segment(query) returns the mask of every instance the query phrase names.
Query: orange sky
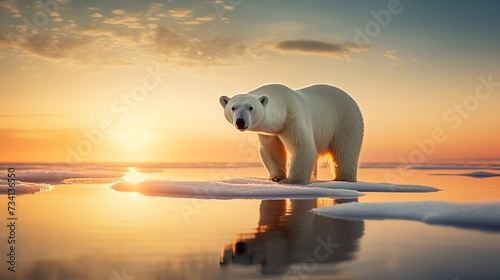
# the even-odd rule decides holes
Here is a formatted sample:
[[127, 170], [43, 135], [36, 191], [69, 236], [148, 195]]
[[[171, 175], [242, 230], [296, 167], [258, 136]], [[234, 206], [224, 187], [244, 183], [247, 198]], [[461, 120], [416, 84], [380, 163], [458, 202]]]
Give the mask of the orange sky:
[[[451, 12], [441, 4], [403, 2], [399, 13], [393, 13], [386, 27], [378, 24], [373, 14], [382, 15], [387, 8], [385, 1], [368, 1], [355, 4], [342, 2], [286, 2], [290, 9], [282, 10], [282, 0], [271, 3], [246, 1], [234, 6], [209, 1], [153, 2], [110, 4], [92, 1], [80, 3], [59, 1], [57, 5], [45, 9], [37, 0], [34, 6], [11, 0], [0, 4], [0, 75], [1, 79], [0, 112], [0, 162], [56, 161], [221, 162], [259, 161], [255, 134], [238, 132], [224, 119], [218, 96], [245, 92], [267, 83], [283, 83], [295, 89], [323, 82], [346, 90], [358, 103], [364, 116], [366, 130], [361, 162], [434, 161], [500, 159], [500, 132], [498, 128], [500, 101], [500, 69], [497, 58], [500, 40], [491, 35], [498, 20], [491, 7], [460, 3]], [[360, 41], [357, 30], [370, 31], [370, 25], [380, 27], [377, 32]], [[297, 44], [295, 49], [284, 48], [282, 43], [292, 41]], [[464, 22], [463, 17], [473, 8], [476, 12]], [[439, 137], [431, 139], [437, 129]]]

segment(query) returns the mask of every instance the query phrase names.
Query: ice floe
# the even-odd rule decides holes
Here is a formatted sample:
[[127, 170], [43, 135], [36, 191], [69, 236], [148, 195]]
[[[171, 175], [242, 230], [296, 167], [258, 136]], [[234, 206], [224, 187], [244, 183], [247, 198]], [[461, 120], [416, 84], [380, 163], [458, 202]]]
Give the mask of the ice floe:
[[110, 179], [114, 178], [118, 180], [125, 174], [121, 172], [111, 171], [55, 171], [33, 170], [27, 170], [25, 171], [20, 171], [16, 172], [16, 178], [23, 181], [30, 182], [57, 183], [63, 183], [63, 181], [67, 179], [84, 178], [105, 178]]
[[[439, 191], [439, 189], [433, 187], [418, 185], [412, 185], [394, 184], [386, 183], [364, 182], [354, 182], [332, 181], [317, 181], [307, 185], [308, 187], [319, 188], [338, 189], [342, 189], [353, 190], [361, 192], [430, 192]], [[225, 183], [238, 184], [269, 184], [269, 180], [254, 178], [244, 178], [240, 179], [232, 179], [221, 181]]]
[[111, 186], [115, 190], [125, 192], [137, 192], [149, 196], [181, 197], [186, 198], [213, 199], [280, 199], [291, 198], [302, 199], [323, 197], [338, 198], [356, 198], [362, 195], [358, 192], [353, 190], [335, 189], [317, 188], [306, 186], [299, 186], [285, 185], [267, 181], [264, 183], [249, 179], [242, 179], [238, 182], [208, 181], [146, 181], [134, 184], [126, 182], [121, 182]]
[[297, 185], [286, 185], [273, 182], [263, 179], [247, 178], [216, 181], [146, 181], [134, 184], [126, 182], [120, 182], [112, 186], [113, 189], [124, 192], [136, 192], [150, 196], [159, 196], [210, 199], [272, 199], [295, 198], [316, 198], [320, 197], [343, 198], [355, 198], [362, 195], [359, 191], [390, 192], [423, 192], [436, 191], [437, 189], [425, 186], [409, 185], [402, 185], [375, 183], [329, 182], [316, 182], [305, 186]]
[[496, 173], [484, 171], [474, 171], [476, 172], [464, 173], [440, 173], [432, 174], [430, 175], [439, 176], [463, 176], [475, 178], [482, 178], [499, 177], [500, 175], [500, 173]]
[[335, 218], [341, 218], [353, 220], [363, 220], [370, 219], [374, 220], [393, 219], [421, 221], [428, 224], [453, 226], [456, 227], [476, 229], [500, 232], [500, 202], [482, 202], [460, 203], [436, 201], [423, 201], [421, 202], [398, 202], [376, 203], [350, 203], [342, 204], [321, 208], [316, 208], [312, 211], [319, 215]]
[[[15, 184], [15, 195], [30, 194], [34, 194], [40, 192], [48, 191], [52, 190], [52, 186], [48, 184], [42, 183], [32, 183], [28, 182], [16, 181]], [[9, 193], [9, 185], [7, 180], [0, 180], [0, 194], [12, 194], [14, 193]]]

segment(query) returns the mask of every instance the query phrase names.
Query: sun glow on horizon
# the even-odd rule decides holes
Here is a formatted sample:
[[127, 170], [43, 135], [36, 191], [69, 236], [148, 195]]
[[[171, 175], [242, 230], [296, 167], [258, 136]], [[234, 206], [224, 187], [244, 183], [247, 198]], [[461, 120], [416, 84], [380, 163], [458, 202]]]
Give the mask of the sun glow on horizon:
[[111, 134], [111, 138], [118, 144], [127, 149], [134, 150], [138, 150], [148, 146], [154, 139], [156, 137], [152, 131], [152, 120], [148, 118], [144, 117], [132, 117], [125, 120], [125, 122], [118, 124], [117, 129]]

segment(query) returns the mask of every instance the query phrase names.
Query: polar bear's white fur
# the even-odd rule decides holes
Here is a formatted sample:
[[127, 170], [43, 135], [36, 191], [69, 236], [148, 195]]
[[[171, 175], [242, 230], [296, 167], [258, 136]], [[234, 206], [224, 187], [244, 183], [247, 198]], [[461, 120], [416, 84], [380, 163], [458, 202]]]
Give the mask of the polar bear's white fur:
[[[315, 178], [318, 155], [328, 155], [333, 160], [331, 165], [337, 181], [356, 181], [359, 155], [362, 143], [364, 126], [362, 115], [355, 101], [346, 93], [338, 88], [327, 85], [315, 85], [297, 90], [293, 90], [283, 85], [275, 84], [266, 85], [244, 94], [240, 94], [233, 97], [221, 96], [219, 101], [224, 108], [225, 118], [240, 131], [254, 131], [259, 133], [261, 159], [269, 174], [269, 179], [283, 183], [296, 184], [308, 184], [311, 178]], [[289, 155], [290, 163], [287, 177], [287, 151]]]

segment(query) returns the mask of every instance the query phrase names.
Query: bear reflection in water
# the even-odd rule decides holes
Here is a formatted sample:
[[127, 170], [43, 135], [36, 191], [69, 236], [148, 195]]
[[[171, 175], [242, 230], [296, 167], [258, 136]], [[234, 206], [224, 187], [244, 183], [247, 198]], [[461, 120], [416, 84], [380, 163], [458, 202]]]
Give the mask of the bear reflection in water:
[[356, 202], [353, 200], [314, 199], [316, 200], [265, 200], [260, 203], [260, 215], [257, 232], [253, 234], [242, 234], [236, 242], [229, 243], [224, 249], [220, 262], [221, 266], [226, 267], [232, 263], [260, 266], [262, 274], [301, 274], [312, 273], [319, 264], [332, 264], [352, 259], [359, 248], [359, 241], [364, 231], [364, 222], [328, 218], [312, 214], [310, 210], [317, 207], [321, 207], [348, 202]]

